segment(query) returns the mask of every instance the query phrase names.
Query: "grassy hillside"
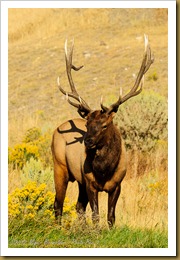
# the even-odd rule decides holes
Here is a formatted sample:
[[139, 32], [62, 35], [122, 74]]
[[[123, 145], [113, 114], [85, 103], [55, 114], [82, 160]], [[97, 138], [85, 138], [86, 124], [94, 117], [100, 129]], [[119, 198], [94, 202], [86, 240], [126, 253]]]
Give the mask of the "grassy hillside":
[[[167, 97], [167, 15], [166, 10], [160, 9], [148, 9], [146, 10], [136, 9], [37, 9], [9, 9], [9, 134], [9, 145], [14, 144], [22, 137], [22, 133], [32, 125], [36, 124], [53, 129], [60, 123], [69, 118], [77, 116], [76, 111], [68, 105], [64, 98], [57, 88], [56, 80], [58, 75], [60, 75], [62, 85], [68, 90], [69, 88], [65, 71], [64, 50], [64, 43], [66, 38], [75, 40], [74, 64], [83, 64], [84, 68], [81, 71], [74, 73], [73, 77], [79, 92], [91, 107], [98, 109], [99, 107], [101, 95], [103, 95], [104, 99], [107, 104], [115, 100], [119, 92], [119, 87], [123, 87], [123, 93], [129, 90], [134, 82], [133, 75], [138, 73], [144, 49], [143, 34], [146, 33], [149, 37], [151, 47], [155, 57], [155, 62], [148, 73], [149, 76], [156, 72], [158, 77], [158, 81], [145, 81], [145, 89], [152, 89]], [[16, 128], [16, 137], [12, 134]]]
[[[101, 96], [103, 96], [105, 104], [109, 105], [117, 99], [119, 88], [123, 87], [123, 93], [127, 92], [133, 84], [141, 63], [144, 50], [144, 33], [148, 35], [152, 51], [155, 57], [155, 61], [145, 77], [144, 91], [151, 90], [166, 99], [168, 95], [167, 82], [168, 78], [167, 69], [168, 54], [167, 52], [168, 42], [167, 9], [9, 9], [9, 88], [9, 147], [21, 146], [22, 141], [27, 139], [27, 131], [35, 126], [35, 133], [40, 135], [39, 139], [35, 140], [33, 148], [36, 144], [41, 151], [37, 161], [32, 161], [21, 169], [9, 165], [9, 193], [14, 192], [15, 188], [23, 188], [29, 177], [32, 181], [31, 171], [37, 176], [41, 173], [44, 183], [46, 177], [48, 189], [54, 192], [52, 163], [50, 152], [51, 137], [55, 128], [64, 121], [78, 116], [77, 111], [69, 105], [58, 89], [56, 80], [59, 75], [63, 88], [69, 90], [68, 82], [65, 69], [64, 50], [65, 39], [70, 40], [74, 38], [75, 44], [73, 60], [75, 65], [85, 65], [80, 72], [73, 72], [73, 77], [79, 93], [93, 109], [99, 109]], [[167, 177], [167, 141], [159, 141], [156, 153], [139, 154], [139, 164], [142, 164], [142, 174], [136, 178], [131, 178], [133, 169], [134, 159], [134, 151], [129, 152], [129, 162], [128, 175], [122, 183], [122, 193], [117, 205], [117, 220], [113, 243], [109, 242], [108, 247], [167, 247], [167, 188], [168, 184]], [[83, 237], [78, 225], [72, 226], [60, 231], [51, 219], [49, 224], [50, 228], [47, 237], [36, 231], [41, 224], [41, 230], [47, 230], [47, 219], [41, 223], [41, 218], [31, 222], [21, 221], [16, 222], [10, 221], [10, 247], [22, 245], [22, 241], [26, 241], [29, 247], [32, 240], [37, 238], [37, 247], [42, 246], [45, 240], [49, 241], [48, 246], [53, 247], [58, 239], [63, 241], [63, 246], [77, 246], [78, 242], [74, 236], [79, 231], [77, 239], [82, 239], [82, 248], [86, 245], [87, 240], [97, 238], [97, 233], [92, 230], [92, 237], [88, 238], [86, 233]], [[108, 233], [106, 223], [107, 204], [103, 201], [107, 199], [106, 194], [102, 193], [100, 197], [101, 230], [96, 241], [92, 247], [104, 247], [114, 231]], [[74, 183], [69, 185], [67, 195], [73, 204], [77, 198], [77, 185]], [[15, 161], [19, 155], [14, 153], [11, 156]], [[90, 220], [90, 209], [88, 205], [87, 216]], [[151, 163], [151, 169], [144, 166]], [[141, 107], [139, 113], [143, 113], [144, 109]], [[120, 231], [123, 236], [119, 241]], [[122, 113], [120, 107], [118, 114]], [[29, 232], [30, 226], [33, 232]]]

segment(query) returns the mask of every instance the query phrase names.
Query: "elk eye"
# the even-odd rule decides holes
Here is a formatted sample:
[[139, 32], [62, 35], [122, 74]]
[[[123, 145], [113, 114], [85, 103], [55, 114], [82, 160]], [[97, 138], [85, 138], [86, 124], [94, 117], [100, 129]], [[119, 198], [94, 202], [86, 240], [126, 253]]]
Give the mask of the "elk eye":
[[106, 129], [107, 127], [107, 125], [105, 125], [104, 124], [103, 129]]

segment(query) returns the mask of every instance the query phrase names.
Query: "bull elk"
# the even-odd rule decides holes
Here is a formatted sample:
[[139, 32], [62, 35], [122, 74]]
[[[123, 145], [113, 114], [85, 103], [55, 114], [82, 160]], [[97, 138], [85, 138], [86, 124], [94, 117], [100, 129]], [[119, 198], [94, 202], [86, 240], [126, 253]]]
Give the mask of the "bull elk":
[[71, 92], [67, 92], [61, 87], [59, 77], [57, 81], [59, 89], [66, 97], [68, 102], [75, 107], [82, 118], [73, 119], [66, 122], [59, 126], [54, 132], [52, 142], [52, 150], [54, 165], [54, 178], [56, 194], [54, 203], [55, 217], [61, 224], [61, 218], [63, 210], [63, 205], [67, 187], [69, 181], [74, 182], [75, 180], [78, 182], [79, 192], [76, 208], [78, 215], [81, 216], [85, 214], [88, 201], [92, 210], [92, 221], [96, 224], [99, 220], [98, 197], [98, 192], [104, 191], [108, 193], [108, 211], [107, 218], [109, 227], [112, 227], [115, 221], [115, 207], [121, 191], [121, 183], [126, 173], [126, 153], [122, 138], [119, 129], [113, 123], [113, 119], [118, 110], [119, 106], [129, 99], [139, 94], [142, 90], [144, 80], [144, 76], [153, 62], [150, 46], [148, 42], [148, 38], [145, 34], [145, 51], [140, 69], [132, 89], [124, 96], [120, 93], [118, 100], [109, 107], [104, 106], [101, 99], [101, 109], [93, 111], [78, 93], [74, 84], [71, 72], [72, 69], [76, 71], [80, 70], [84, 66], [75, 67], [72, 62], [73, 51], [74, 43], [68, 50], [66, 39], [65, 46], [65, 52], [66, 70]]

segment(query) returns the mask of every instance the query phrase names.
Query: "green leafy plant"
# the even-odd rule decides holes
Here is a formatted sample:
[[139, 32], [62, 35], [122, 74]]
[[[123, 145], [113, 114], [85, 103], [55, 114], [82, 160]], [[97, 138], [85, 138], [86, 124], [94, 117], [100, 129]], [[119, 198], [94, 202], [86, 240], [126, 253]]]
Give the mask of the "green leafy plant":
[[38, 139], [33, 142], [38, 148], [39, 152], [39, 159], [40, 157], [43, 164], [45, 168], [45, 166], [47, 167], [52, 166], [52, 158], [51, 147], [52, 133], [50, 133], [46, 132], [45, 134], [41, 135]]
[[42, 134], [40, 129], [36, 127], [34, 127], [29, 129], [28, 129], [24, 137], [24, 138], [23, 142], [27, 143], [35, 141], [39, 139]]
[[[166, 99], [158, 94], [152, 91], [142, 92], [139, 96], [133, 98], [128, 102], [123, 104], [120, 108], [118, 113], [116, 117], [116, 123], [119, 127], [127, 149], [129, 150], [130, 163], [131, 171], [131, 176], [137, 177], [136, 176], [145, 172], [151, 170], [151, 167], [157, 166], [156, 151], [159, 146], [159, 142], [167, 143], [167, 137], [168, 115], [168, 105]], [[159, 158], [159, 167], [161, 163], [162, 158]], [[165, 164], [167, 164], [167, 157], [162, 159], [165, 160]], [[151, 151], [151, 157], [149, 156]], [[163, 150], [167, 149], [167, 147]]]
[[158, 76], [156, 71], [152, 72], [152, 73], [148, 75], [147, 80], [148, 80], [151, 81], [149, 80], [157, 81], [158, 80]]
[[39, 185], [43, 183], [47, 183], [46, 184], [50, 190], [54, 186], [53, 181], [53, 170], [49, 167], [45, 167], [40, 159], [35, 159], [32, 157], [24, 166], [22, 169], [21, 174], [21, 181], [22, 185], [24, 185], [28, 183], [28, 181], [34, 181]]
[[137, 149], [143, 151], [149, 151], [153, 149], [155, 145], [158, 140], [167, 140], [168, 111], [167, 106], [167, 102], [165, 98], [152, 91], [148, 92], [145, 92], [140, 95], [136, 97], [131, 99], [132, 100], [121, 106], [116, 118], [116, 122], [120, 129], [123, 137], [125, 141], [126, 147], [130, 149]]

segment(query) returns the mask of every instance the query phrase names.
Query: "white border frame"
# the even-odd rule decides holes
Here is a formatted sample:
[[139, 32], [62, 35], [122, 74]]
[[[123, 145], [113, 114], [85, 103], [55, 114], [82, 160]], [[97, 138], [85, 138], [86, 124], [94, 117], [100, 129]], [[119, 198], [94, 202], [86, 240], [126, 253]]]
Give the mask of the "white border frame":
[[[2, 1], [1, 4], [1, 214], [1, 255], [6, 256], [176, 256], [176, 1], [169, 1]], [[168, 93], [168, 125], [169, 129], [168, 142], [168, 174], [169, 178], [168, 187], [168, 248], [155, 248], [151, 249], [141, 248], [94, 248], [90, 249], [68, 248], [42, 248], [8, 248], [8, 195], [8, 160], [7, 158], [8, 150], [8, 69], [8, 8], [168, 8]]]

